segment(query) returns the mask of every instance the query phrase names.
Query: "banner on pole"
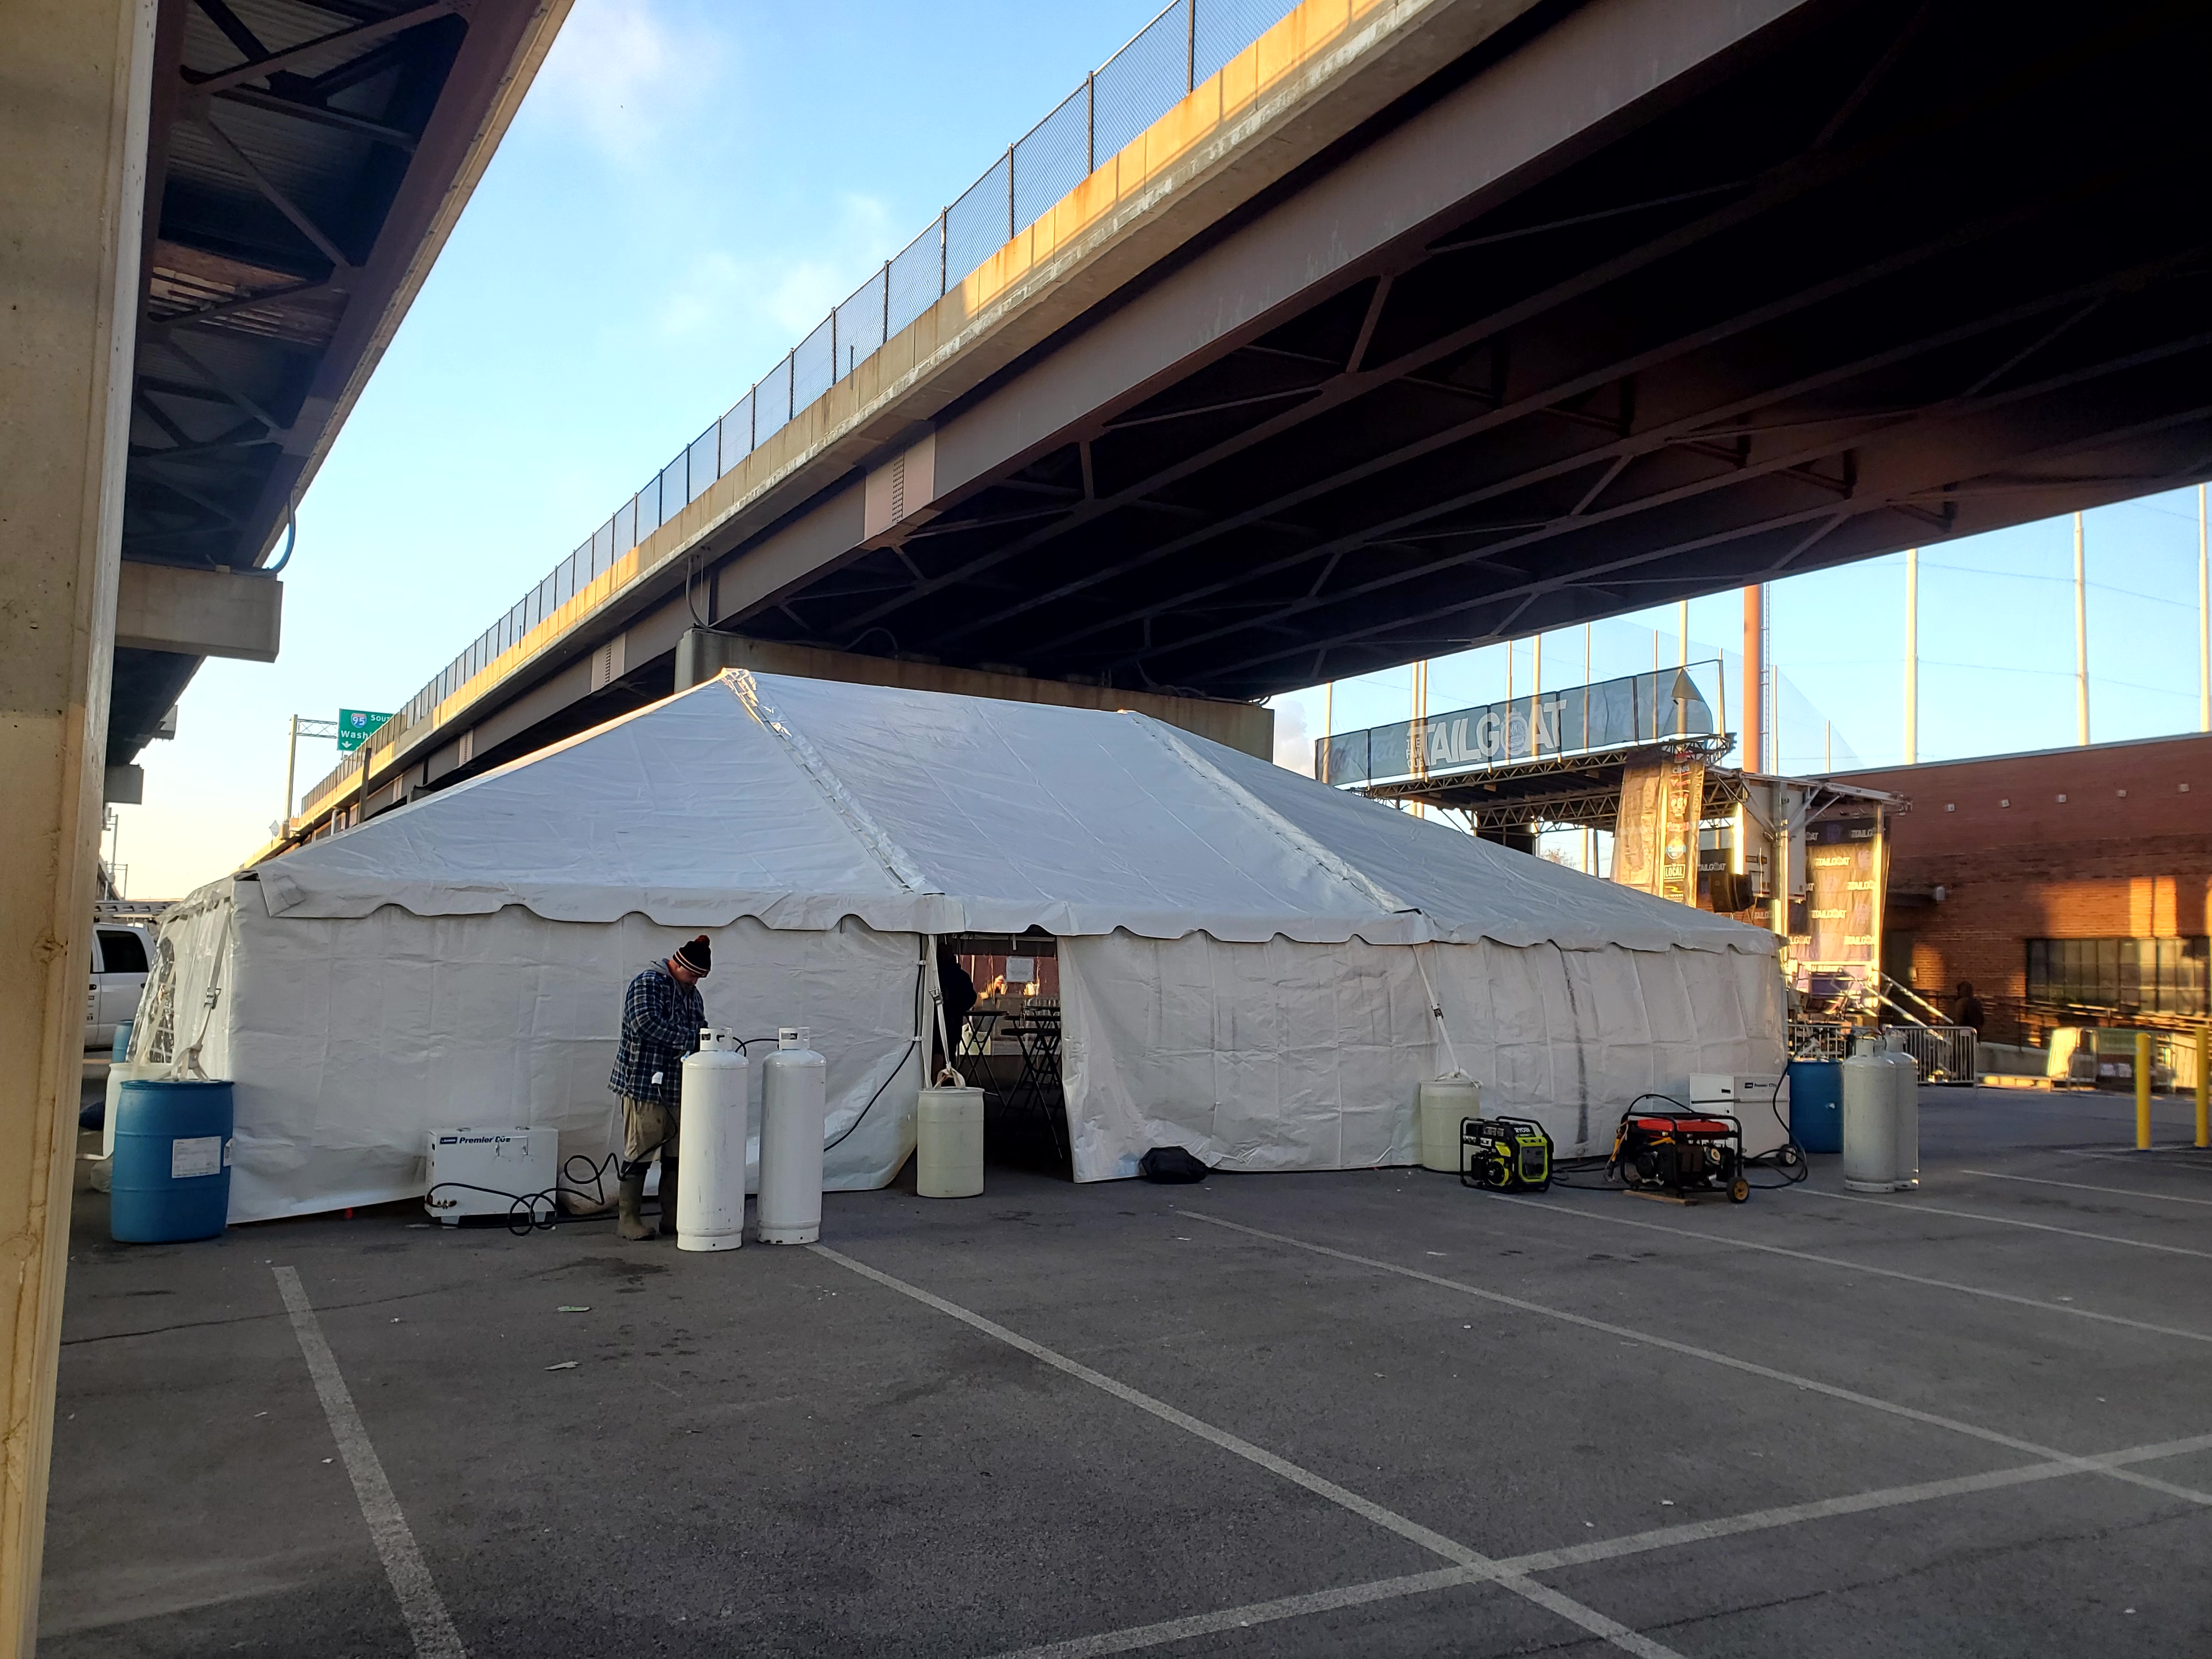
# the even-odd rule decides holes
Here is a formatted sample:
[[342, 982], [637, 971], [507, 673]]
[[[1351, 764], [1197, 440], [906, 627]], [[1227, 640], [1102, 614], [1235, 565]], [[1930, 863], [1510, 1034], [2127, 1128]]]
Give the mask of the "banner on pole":
[[1879, 960], [1882, 916], [1882, 824], [1879, 812], [1826, 819], [1808, 827], [1806, 863], [1810, 891], [1805, 960], [1814, 964], [1875, 964]]
[[1674, 753], [1658, 761], [1632, 764], [1625, 769], [1614, 835], [1613, 878], [1620, 883], [1679, 902], [1694, 905], [1697, 901], [1697, 840], [1702, 812], [1705, 768], [1702, 756], [1695, 750]]

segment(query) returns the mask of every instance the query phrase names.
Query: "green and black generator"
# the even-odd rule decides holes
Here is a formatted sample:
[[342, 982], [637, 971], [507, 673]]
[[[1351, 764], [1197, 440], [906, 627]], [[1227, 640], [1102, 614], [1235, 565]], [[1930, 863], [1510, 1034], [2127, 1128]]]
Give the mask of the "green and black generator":
[[1534, 1121], [1504, 1117], [1462, 1119], [1461, 1134], [1461, 1178], [1463, 1184], [1499, 1192], [1521, 1191], [1541, 1192], [1548, 1188], [1552, 1175], [1553, 1142], [1545, 1129]]

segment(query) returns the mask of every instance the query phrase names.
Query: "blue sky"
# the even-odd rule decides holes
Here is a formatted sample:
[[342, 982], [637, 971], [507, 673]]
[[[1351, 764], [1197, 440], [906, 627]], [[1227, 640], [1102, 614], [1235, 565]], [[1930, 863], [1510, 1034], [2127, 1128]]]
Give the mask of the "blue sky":
[[[282, 805], [287, 716], [398, 707], [498, 616], [1158, 9], [1155, 0], [1038, 6], [1028, 0], [772, 5], [752, 0], [579, 0], [538, 82], [301, 508], [277, 665], [210, 661], [182, 702], [179, 738], [148, 746], [146, 806], [120, 809], [119, 854], [135, 896], [174, 896], [227, 871], [261, 843]], [[1923, 758], [2072, 741], [2070, 530], [2062, 522], [1953, 545], [1927, 556], [1922, 576]], [[2090, 516], [2092, 651], [2099, 739], [2195, 727], [2195, 507], [2194, 492]], [[1892, 761], [1900, 751], [1902, 561], [1885, 560], [1780, 585], [1773, 623], [1790, 767], [1816, 765], [1820, 720], [1834, 721], [1838, 760]], [[1600, 676], [1649, 665], [1655, 624], [1674, 653], [1673, 611], [1595, 627], [1591, 671]], [[1432, 709], [1485, 700], [1503, 691], [1504, 651], [1440, 660], [1431, 673]], [[1405, 717], [1409, 677], [1405, 671], [1338, 687], [1338, 727]], [[1692, 605], [1693, 656], [1741, 642], [1734, 595]], [[1580, 680], [1580, 630], [1547, 641], [1545, 684]], [[1320, 691], [1281, 700], [1285, 738], [1320, 730]], [[301, 787], [335, 763], [328, 743], [301, 745]]]
[[[1935, 546], [1920, 552], [1918, 758], [1923, 761], [2072, 744], [2077, 738], [2072, 519], [2063, 517]], [[2116, 741], [2198, 729], [2200, 715], [2198, 493], [2192, 489], [2116, 505], [2083, 515], [2093, 742]], [[1899, 554], [1790, 579], [1770, 587], [1770, 647], [1780, 678], [1782, 769], [1793, 772], [1895, 764], [1905, 759], [1905, 556]], [[1678, 612], [1670, 606], [1595, 623], [1589, 631], [1589, 674], [1597, 678], [1638, 672], [1680, 659]], [[1730, 726], [1739, 720], [1743, 599], [1734, 591], [1691, 603], [1690, 658], [1725, 661]], [[1507, 649], [1501, 645], [1431, 662], [1428, 707], [1437, 714], [1504, 696]], [[1336, 685], [1333, 723], [1340, 731], [1408, 717], [1412, 670], [1406, 667]], [[1318, 688], [1279, 701], [1279, 759], [1290, 760], [1289, 743], [1320, 731], [1325, 696]], [[1576, 628], [1545, 636], [1544, 686], [1583, 683], [1584, 630]], [[1515, 690], [1531, 689], [1533, 641], [1513, 647]]]

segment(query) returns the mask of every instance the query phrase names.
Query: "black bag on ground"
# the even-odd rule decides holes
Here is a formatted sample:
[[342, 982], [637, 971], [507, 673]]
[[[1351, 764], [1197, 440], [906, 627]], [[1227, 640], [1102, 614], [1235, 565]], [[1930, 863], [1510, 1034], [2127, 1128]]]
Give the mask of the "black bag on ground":
[[1187, 1184], [1202, 1182], [1211, 1172], [1207, 1166], [1190, 1152], [1179, 1146], [1170, 1146], [1151, 1149], [1139, 1159], [1139, 1172], [1145, 1180], [1161, 1184]]

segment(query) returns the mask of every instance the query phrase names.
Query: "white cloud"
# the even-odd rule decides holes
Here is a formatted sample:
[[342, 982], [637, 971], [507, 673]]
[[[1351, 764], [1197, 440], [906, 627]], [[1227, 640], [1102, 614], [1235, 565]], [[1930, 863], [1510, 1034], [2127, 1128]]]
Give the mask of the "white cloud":
[[678, 337], [699, 334], [727, 313], [732, 303], [740, 303], [744, 287], [744, 274], [738, 262], [726, 252], [714, 251], [695, 258], [659, 310], [659, 328], [664, 337]]
[[648, 0], [577, 0], [535, 82], [532, 97], [544, 100], [562, 126], [580, 132], [605, 154], [633, 162], [652, 146], [671, 113], [709, 84], [720, 56], [710, 36], [695, 28], [679, 36]]
[[889, 210], [880, 198], [856, 192], [842, 193], [826, 222], [817, 224], [803, 256], [770, 248], [743, 258], [722, 249], [696, 256], [659, 307], [659, 325], [664, 337], [699, 336], [734, 321], [757, 325], [794, 345], [866, 281], [893, 242]]

